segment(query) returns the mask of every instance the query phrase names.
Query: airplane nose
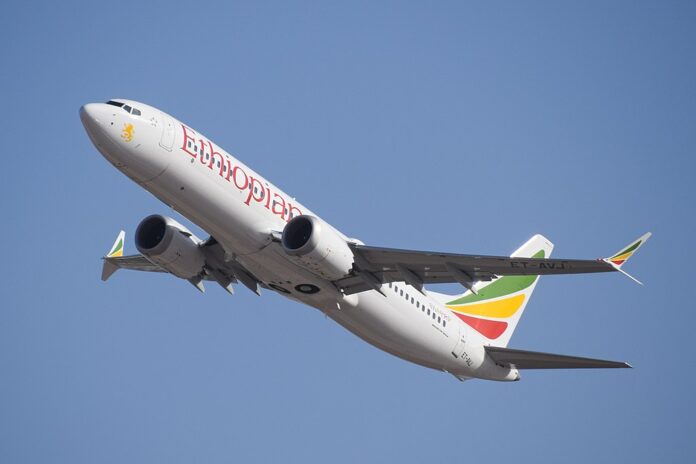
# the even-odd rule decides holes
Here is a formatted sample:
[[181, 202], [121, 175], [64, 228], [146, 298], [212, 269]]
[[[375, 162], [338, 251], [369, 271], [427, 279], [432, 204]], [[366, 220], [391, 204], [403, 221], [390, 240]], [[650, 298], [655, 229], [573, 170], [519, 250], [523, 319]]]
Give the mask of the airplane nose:
[[94, 143], [98, 145], [108, 134], [107, 127], [108, 115], [108, 111], [105, 111], [105, 104], [99, 103], [89, 103], [82, 106], [79, 111], [81, 121], [87, 133]]
[[90, 129], [101, 124], [98, 114], [98, 104], [94, 103], [89, 103], [82, 106], [79, 112], [81, 120], [86, 129]]

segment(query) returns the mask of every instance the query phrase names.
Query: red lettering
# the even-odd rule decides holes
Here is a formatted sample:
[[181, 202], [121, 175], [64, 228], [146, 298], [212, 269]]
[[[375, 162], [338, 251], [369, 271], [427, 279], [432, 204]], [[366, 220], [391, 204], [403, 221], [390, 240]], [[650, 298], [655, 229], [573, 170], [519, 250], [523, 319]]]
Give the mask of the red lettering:
[[263, 198], [263, 187], [260, 182], [255, 178], [251, 176], [249, 183], [249, 192], [245, 204], [248, 206], [252, 198], [257, 202], [261, 202]]
[[[197, 141], [200, 143], [199, 158], [200, 163], [204, 165], [207, 164], [207, 158], [205, 155], [205, 140], [201, 138]], [[194, 147], [194, 148], [198, 149], [198, 146]]]
[[[182, 150], [190, 155], [195, 159], [198, 155], [194, 152], [189, 151], [189, 147], [192, 148], [196, 141], [190, 136], [188, 134], [186, 126], [182, 124], [182, 127], [184, 136], [183, 141]], [[188, 129], [194, 135], [196, 135], [196, 132], [189, 128]]]
[[[243, 190], [247, 188], [249, 184], [249, 179], [247, 175], [243, 169], [236, 165], [232, 171], [232, 176], [234, 184], [238, 189]], [[244, 181], [243, 185], [238, 184], [237, 173], [240, 172], [244, 175]]]
[[266, 190], [265, 195], [266, 199], [266, 203], [265, 205], [266, 209], [270, 209], [269, 208], [271, 197], [270, 189], [267, 184], [266, 186]]
[[224, 162], [226, 165], [226, 171], [225, 180], [230, 181], [230, 178], [232, 174], [232, 169], [230, 160], [227, 157], [224, 161]]
[[222, 178], [223, 172], [224, 158], [220, 153], [216, 151], [212, 143], [213, 142], [208, 141], [208, 145], [210, 149], [210, 162], [207, 166], [212, 170], [216, 162], [215, 157], [218, 156], [220, 163], [219, 174]]
[[274, 192], [274, 198], [273, 202], [272, 213], [281, 216], [281, 218], [285, 219], [286, 204], [284, 198], [278, 194]]
[[289, 207], [289, 211], [288, 220], [289, 220], [297, 216], [302, 214], [301, 210], [295, 206], [289, 203], [288, 205]]
[[[220, 162], [219, 175], [229, 182], [231, 178], [235, 186], [241, 191], [248, 189], [247, 199], [243, 202], [248, 206], [252, 200], [260, 204], [265, 200], [264, 206], [274, 214], [280, 216], [285, 222], [303, 213], [300, 209], [284, 199], [280, 194], [272, 192], [268, 184], [263, 185], [259, 179], [248, 175], [241, 166], [233, 166], [231, 160], [217, 150], [215, 145], [210, 141], [202, 138], [196, 139], [197, 133], [192, 129], [182, 124], [183, 136], [183, 144], [181, 149], [195, 159], [198, 158], [201, 164], [212, 170], [216, 164]], [[206, 144], [209, 148], [206, 153]]]

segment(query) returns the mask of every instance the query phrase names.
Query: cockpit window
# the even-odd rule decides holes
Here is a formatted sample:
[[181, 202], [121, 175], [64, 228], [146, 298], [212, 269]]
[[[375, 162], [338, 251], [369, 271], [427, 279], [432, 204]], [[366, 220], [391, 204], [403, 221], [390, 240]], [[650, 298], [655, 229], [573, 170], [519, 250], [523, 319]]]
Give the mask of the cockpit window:
[[108, 105], [112, 105], [114, 106], [123, 108], [126, 112], [136, 116], [141, 116], [141, 112], [139, 109], [130, 107], [130, 106], [123, 103], [111, 100], [107, 102]]

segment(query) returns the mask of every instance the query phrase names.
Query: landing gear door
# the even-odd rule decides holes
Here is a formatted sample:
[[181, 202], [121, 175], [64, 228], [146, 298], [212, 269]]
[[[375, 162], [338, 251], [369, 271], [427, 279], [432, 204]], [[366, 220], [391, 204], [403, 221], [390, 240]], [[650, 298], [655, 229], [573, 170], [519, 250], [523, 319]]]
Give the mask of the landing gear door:
[[162, 130], [162, 134], [160, 142], [160, 146], [166, 150], [171, 151], [173, 147], [175, 139], [175, 124], [173, 119], [167, 115], [161, 112]]

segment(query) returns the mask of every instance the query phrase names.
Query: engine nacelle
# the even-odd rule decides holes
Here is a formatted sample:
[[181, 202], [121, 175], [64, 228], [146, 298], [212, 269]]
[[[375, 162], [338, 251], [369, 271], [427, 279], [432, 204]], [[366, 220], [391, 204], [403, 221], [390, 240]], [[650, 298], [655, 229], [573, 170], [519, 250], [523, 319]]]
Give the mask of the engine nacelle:
[[188, 279], [198, 276], [203, 270], [205, 263], [205, 256], [199, 247], [200, 239], [193, 235], [188, 229], [171, 218], [159, 215], [151, 215], [142, 220], [136, 229], [135, 238], [135, 243], [139, 252], [152, 262], [178, 277]]
[[286, 253], [301, 265], [319, 276], [331, 281], [339, 279], [348, 275], [353, 267], [354, 257], [353, 253], [345, 240], [329, 225], [316, 217], [307, 215], [299, 215], [288, 222], [282, 233], [282, 245]]

